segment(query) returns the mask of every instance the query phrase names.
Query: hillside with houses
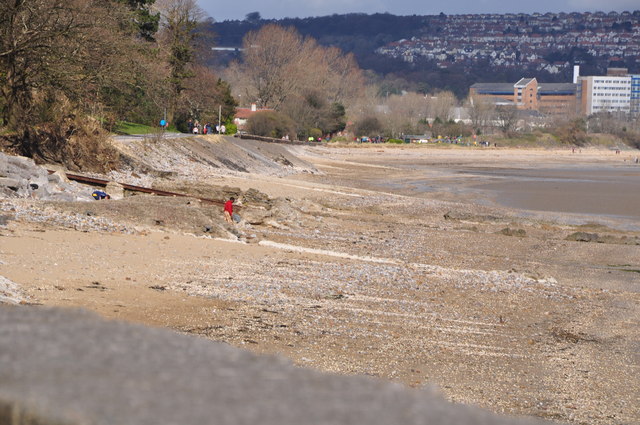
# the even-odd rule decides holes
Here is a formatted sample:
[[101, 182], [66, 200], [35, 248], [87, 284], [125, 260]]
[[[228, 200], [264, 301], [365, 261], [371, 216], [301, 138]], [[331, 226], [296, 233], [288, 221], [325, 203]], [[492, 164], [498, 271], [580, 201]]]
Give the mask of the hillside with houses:
[[640, 55], [640, 13], [624, 12], [620, 14], [614, 12], [607, 14], [600, 12], [596, 13], [546, 14], [507, 14], [465, 15], [441, 16], [433, 20], [430, 28], [421, 36], [395, 41], [377, 49], [376, 53], [393, 57], [411, 63], [423, 59], [435, 61], [440, 68], [447, 68], [456, 63], [471, 65], [485, 60], [493, 67], [527, 68], [557, 74], [571, 66], [575, 60], [595, 65], [614, 62], [632, 68], [637, 68]]
[[[226, 21], [211, 24], [207, 30], [216, 33], [216, 47], [240, 48], [243, 35], [271, 23], [294, 28], [303, 35], [312, 37], [324, 46], [334, 46], [353, 54], [362, 68], [371, 70], [384, 77], [402, 78], [412, 85], [409, 89], [427, 92], [442, 89], [451, 90], [460, 98], [466, 96], [471, 85], [477, 82], [495, 82], [517, 80], [524, 74], [546, 82], [571, 82], [572, 66], [579, 63], [585, 75], [603, 75], [608, 67], [625, 67], [632, 73], [640, 73], [640, 10], [630, 12], [502, 14], [403, 16], [384, 14], [351, 14], [299, 19]], [[219, 52], [217, 60], [223, 63], [238, 55], [238, 51]], [[391, 85], [386, 92], [393, 93], [406, 88]]]

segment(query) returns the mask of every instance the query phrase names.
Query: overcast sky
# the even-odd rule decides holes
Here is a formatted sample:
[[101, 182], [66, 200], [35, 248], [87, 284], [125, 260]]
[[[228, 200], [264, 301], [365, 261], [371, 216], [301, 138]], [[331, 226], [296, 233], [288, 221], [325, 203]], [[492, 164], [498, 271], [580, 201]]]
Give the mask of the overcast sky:
[[259, 12], [263, 18], [306, 17], [350, 13], [366, 13], [387, 12], [397, 15], [430, 15], [442, 13], [448, 14], [479, 13], [511, 13], [558, 12], [611, 11], [640, 10], [640, 0], [539, 0], [535, 1], [513, 0], [446, 0], [442, 1], [408, 0], [242, 0], [237, 2], [226, 0], [198, 0], [199, 5], [216, 21], [231, 19], [244, 19], [245, 15], [252, 12]]

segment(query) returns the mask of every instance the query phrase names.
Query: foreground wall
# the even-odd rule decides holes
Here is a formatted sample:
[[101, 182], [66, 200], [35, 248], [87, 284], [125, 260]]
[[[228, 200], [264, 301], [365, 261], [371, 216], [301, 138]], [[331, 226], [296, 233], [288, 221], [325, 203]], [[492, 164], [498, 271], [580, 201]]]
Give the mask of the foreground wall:
[[0, 424], [22, 425], [133, 424], [225, 425], [260, 424], [268, 425], [337, 424], [397, 425], [406, 424], [526, 424], [543, 423], [531, 420], [521, 421], [497, 416], [478, 409], [449, 404], [431, 391], [409, 389], [399, 385], [362, 377], [335, 376], [302, 369], [274, 357], [262, 357], [222, 344], [165, 330], [102, 320], [92, 313], [35, 307], [0, 305]]

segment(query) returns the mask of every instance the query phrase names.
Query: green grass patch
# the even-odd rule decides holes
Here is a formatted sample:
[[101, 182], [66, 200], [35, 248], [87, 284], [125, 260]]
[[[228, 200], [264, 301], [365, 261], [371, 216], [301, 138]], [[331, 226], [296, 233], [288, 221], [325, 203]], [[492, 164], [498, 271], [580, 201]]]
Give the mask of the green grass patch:
[[135, 135], [148, 134], [158, 132], [159, 128], [149, 126], [141, 124], [122, 121], [122, 122], [117, 123], [114, 129], [114, 133], [125, 135]]

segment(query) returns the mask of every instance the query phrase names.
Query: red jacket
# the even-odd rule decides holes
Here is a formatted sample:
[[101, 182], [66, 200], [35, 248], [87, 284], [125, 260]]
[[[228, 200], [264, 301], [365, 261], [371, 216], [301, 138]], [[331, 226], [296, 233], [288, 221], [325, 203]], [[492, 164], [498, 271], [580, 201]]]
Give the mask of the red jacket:
[[224, 211], [229, 212], [230, 215], [234, 214], [233, 213], [233, 202], [230, 200], [226, 202], [224, 206]]

